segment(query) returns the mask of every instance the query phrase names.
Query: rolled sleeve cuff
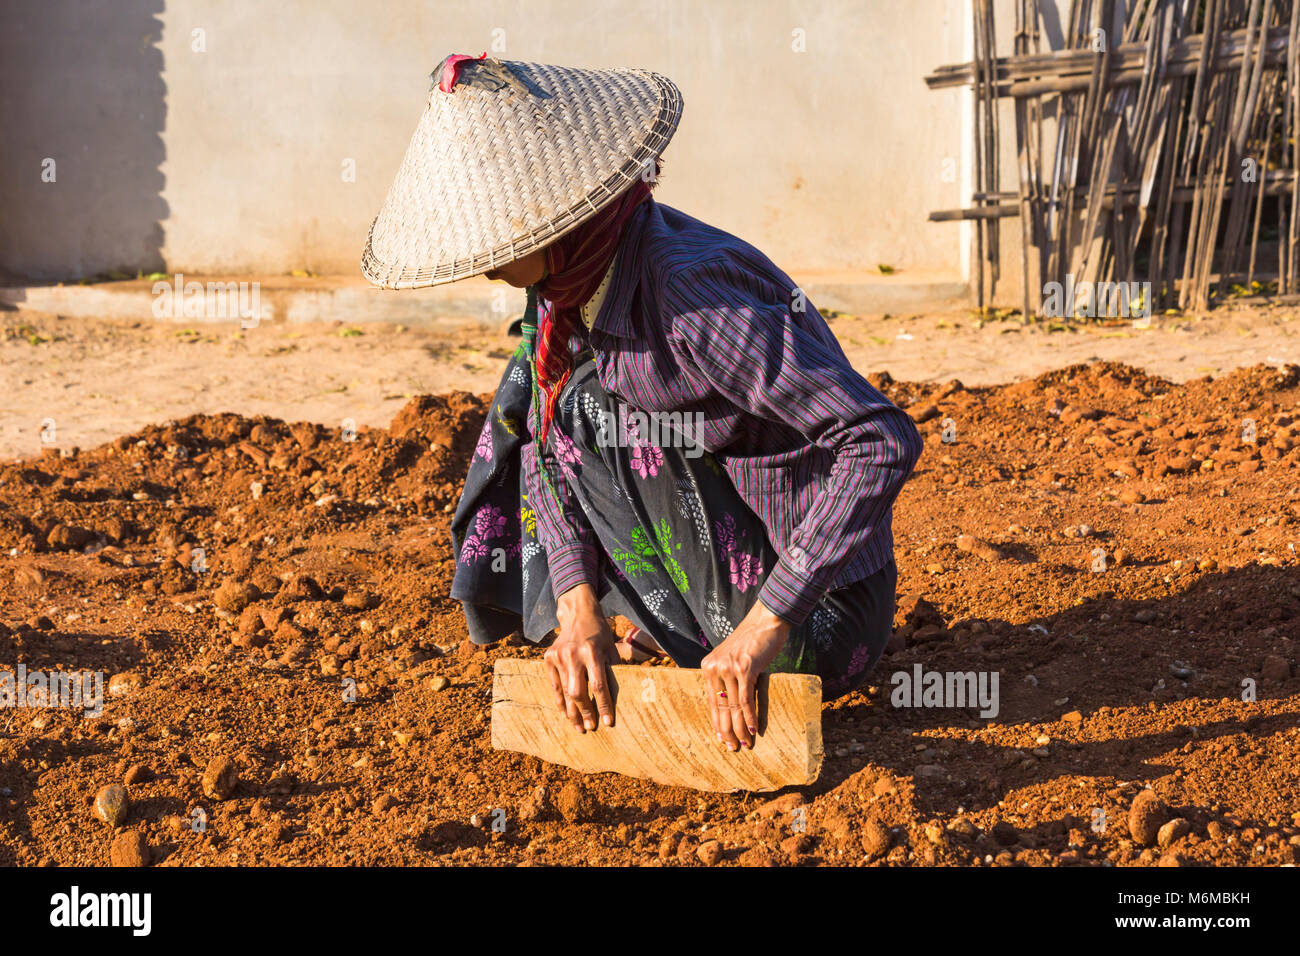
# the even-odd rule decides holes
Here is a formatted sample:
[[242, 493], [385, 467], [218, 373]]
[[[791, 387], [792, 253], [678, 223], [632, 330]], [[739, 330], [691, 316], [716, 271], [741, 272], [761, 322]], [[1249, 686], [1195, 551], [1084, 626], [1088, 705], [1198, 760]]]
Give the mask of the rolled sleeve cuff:
[[566, 591], [583, 584], [597, 585], [597, 552], [593, 545], [577, 542], [564, 544], [556, 548], [546, 548], [553, 593], [557, 599]]
[[816, 584], [806, 572], [796, 570], [790, 567], [783, 556], [772, 570], [760, 591], [759, 598], [764, 606], [788, 623], [796, 627], [802, 623], [825, 594], [828, 588]]

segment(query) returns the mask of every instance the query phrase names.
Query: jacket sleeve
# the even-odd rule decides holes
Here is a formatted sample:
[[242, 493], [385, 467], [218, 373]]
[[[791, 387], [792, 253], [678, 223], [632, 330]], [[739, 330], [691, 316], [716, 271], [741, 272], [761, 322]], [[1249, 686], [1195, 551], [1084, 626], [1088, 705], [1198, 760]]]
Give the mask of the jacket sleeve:
[[[598, 585], [598, 553], [595, 535], [565, 475], [552, 454], [547, 454], [546, 467], [554, 488], [554, 494], [546, 485], [538, 467], [535, 439], [521, 447], [522, 476], [528, 508], [534, 512], [537, 523], [537, 535], [547, 554], [553, 592], [557, 600], [564, 592], [582, 584]], [[559, 437], [553, 428], [552, 443]]]
[[731, 260], [718, 260], [685, 269], [665, 284], [663, 304], [672, 324], [671, 341], [681, 361], [737, 406], [760, 418], [785, 423], [834, 456], [828, 478], [791, 537], [758, 595], [766, 607], [794, 626], [802, 622], [840, 574], [841, 569], [890, 517], [892, 504], [924, 448], [912, 419], [854, 370], [832, 336], [815, 332], [809, 320], [791, 314], [796, 290], [775, 290]]

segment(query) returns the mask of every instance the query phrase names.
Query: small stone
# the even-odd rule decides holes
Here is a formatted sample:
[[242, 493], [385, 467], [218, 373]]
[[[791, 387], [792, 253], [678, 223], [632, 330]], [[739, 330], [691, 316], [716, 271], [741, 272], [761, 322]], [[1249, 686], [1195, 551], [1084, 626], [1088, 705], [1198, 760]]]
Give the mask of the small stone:
[[126, 786], [131, 786], [149, 781], [153, 776], [152, 771], [146, 765], [140, 764], [135, 764], [130, 767], [124, 776], [123, 781]]
[[1160, 829], [1169, 819], [1168, 810], [1152, 790], [1143, 790], [1134, 799], [1130, 809], [1128, 821], [1131, 836], [1136, 843], [1142, 846], [1151, 846], [1156, 842]]
[[384, 793], [373, 802], [371, 808], [373, 813], [377, 815], [382, 815], [386, 813], [396, 805], [397, 801], [390, 793]]
[[115, 867], [143, 867], [148, 865], [149, 853], [149, 848], [144, 834], [138, 831], [126, 831], [116, 836], [111, 845], [110, 852], [110, 864]]
[[96, 795], [94, 802], [94, 811], [97, 817], [114, 829], [121, 826], [127, 816], [129, 808], [129, 799], [127, 790], [123, 786], [116, 784], [110, 784], [100, 789]]
[[567, 823], [577, 823], [586, 821], [592, 814], [594, 807], [590, 797], [582, 787], [576, 782], [569, 782], [558, 793], [555, 802], [555, 806]]
[[280, 603], [306, 601], [317, 601], [323, 599], [324, 592], [320, 585], [310, 576], [296, 572], [288, 578], [275, 599]]
[[959, 550], [974, 554], [986, 561], [993, 562], [1002, 559], [1003, 555], [999, 549], [986, 540], [967, 534], [957, 536], [956, 545]]
[[1062, 720], [1067, 723], [1074, 725], [1081, 725], [1083, 720], [1083, 716], [1079, 710], [1073, 710], [1063, 715]]
[[125, 672], [114, 675], [108, 682], [108, 694], [113, 697], [124, 697], [135, 693], [142, 687], [143, 681], [139, 674], [132, 672]]
[[723, 855], [723, 849], [721, 843], [716, 840], [710, 840], [701, 844], [696, 851], [697, 856], [705, 866], [712, 866], [719, 862]]
[[517, 814], [518, 820], [522, 822], [531, 822], [543, 820], [550, 810], [550, 806], [546, 789], [542, 786], [538, 786], [520, 805]]
[[913, 419], [915, 423], [920, 424], [932, 420], [940, 415], [940, 410], [936, 405], [930, 404], [919, 407], [908, 408], [908, 413]]
[[250, 635], [256, 634], [263, 626], [262, 621], [261, 610], [256, 604], [250, 604], [241, 612], [238, 622], [238, 628], [241, 634]]
[[62, 524], [56, 524], [49, 532], [46, 539], [49, 547], [55, 550], [80, 550], [90, 543], [96, 538], [94, 532], [84, 528]]
[[378, 607], [380, 603], [380, 597], [374, 593], [362, 591], [349, 591], [344, 594], [342, 601], [344, 606], [354, 610], [369, 610]]
[[1157, 837], [1157, 844], [1163, 849], [1168, 848], [1191, 831], [1191, 823], [1182, 817], [1170, 820], [1160, 827]]
[[232, 760], [226, 756], [216, 756], [209, 762], [201, 778], [201, 788], [205, 796], [215, 800], [225, 800], [233, 794], [238, 784], [237, 768]]
[[253, 585], [249, 583], [228, 579], [213, 593], [213, 600], [217, 607], [233, 614], [238, 614], [261, 596], [260, 591]]
[[450, 686], [450, 680], [444, 676], [437, 675], [429, 679], [428, 686], [432, 691], [439, 692]]

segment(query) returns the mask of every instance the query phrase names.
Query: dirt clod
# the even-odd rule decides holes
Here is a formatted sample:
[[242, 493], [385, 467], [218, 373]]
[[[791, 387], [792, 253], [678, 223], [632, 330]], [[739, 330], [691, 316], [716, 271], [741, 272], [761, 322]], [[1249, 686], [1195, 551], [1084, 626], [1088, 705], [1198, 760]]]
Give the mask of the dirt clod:
[[555, 806], [565, 821], [569, 823], [579, 823], [588, 821], [594, 810], [594, 804], [584, 787], [574, 780], [562, 786], [555, 799]]
[[110, 864], [115, 867], [143, 867], [149, 865], [149, 847], [144, 834], [140, 831], [130, 830], [118, 834], [114, 839], [110, 848]]
[[1129, 830], [1134, 841], [1141, 846], [1150, 846], [1156, 843], [1160, 829], [1169, 819], [1169, 811], [1152, 790], [1143, 790], [1134, 799], [1131, 805], [1128, 818]]
[[238, 784], [238, 772], [235, 764], [227, 755], [213, 757], [202, 774], [201, 783], [203, 794], [212, 800], [225, 800], [232, 796]]

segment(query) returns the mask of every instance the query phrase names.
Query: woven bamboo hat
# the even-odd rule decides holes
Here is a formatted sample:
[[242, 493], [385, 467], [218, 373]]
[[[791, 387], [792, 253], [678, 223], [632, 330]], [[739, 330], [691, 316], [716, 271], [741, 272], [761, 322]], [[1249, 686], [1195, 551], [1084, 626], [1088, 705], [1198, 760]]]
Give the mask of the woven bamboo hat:
[[383, 206], [370, 229], [362, 259], [362, 272], [374, 284], [393, 289], [418, 288], [452, 282], [497, 268], [545, 246], [583, 222], [639, 180], [653, 175], [654, 163], [676, 130], [683, 100], [674, 83], [655, 73], [632, 70], [590, 70], [499, 60], [449, 57], [434, 75], [426, 107]]

